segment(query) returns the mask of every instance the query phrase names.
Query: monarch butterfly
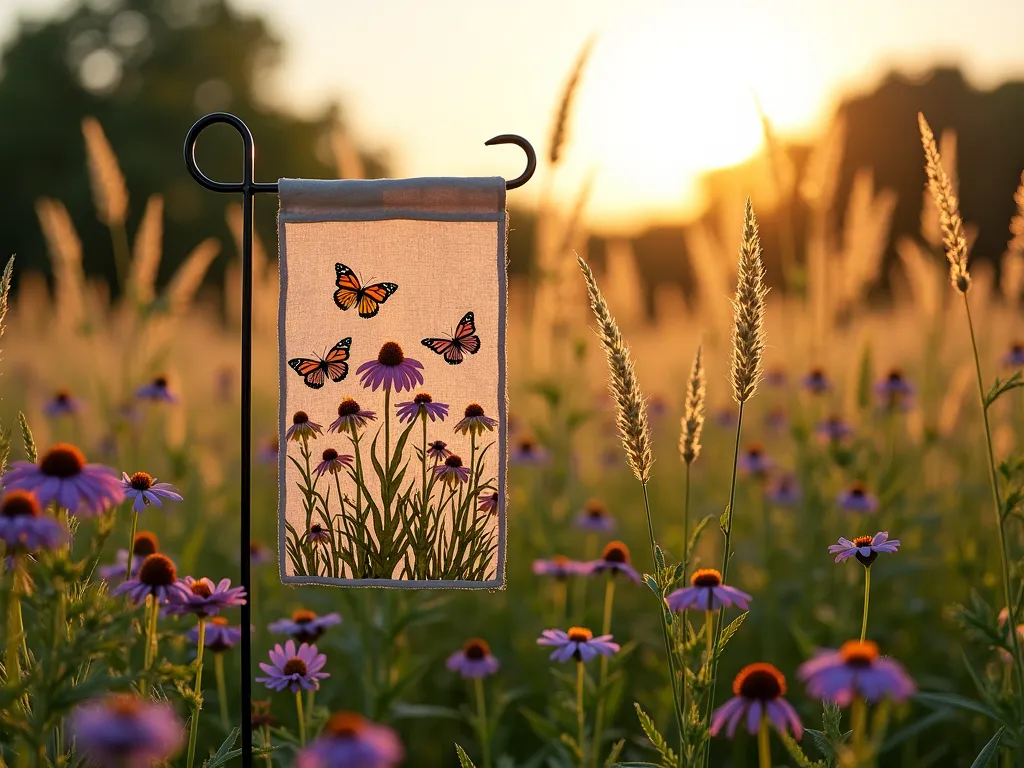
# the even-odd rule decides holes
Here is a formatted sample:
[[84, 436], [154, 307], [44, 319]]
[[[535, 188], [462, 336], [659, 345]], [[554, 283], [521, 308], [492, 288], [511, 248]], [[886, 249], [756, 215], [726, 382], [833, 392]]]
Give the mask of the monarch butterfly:
[[474, 313], [470, 311], [465, 314], [459, 323], [454, 334], [448, 338], [424, 338], [421, 343], [443, 357], [447, 363], [453, 365], [460, 364], [464, 358], [463, 351], [474, 355], [480, 350], [480, 340], [476, 333]]
[[335, 383], [342, 381], [348, 375], [349, 365], [346, 361], [349, 357], [349, 350], [352, 340], [350, 336], [338, 342], [323, 358], [313, 359], [299, 357], [288, 361], [289, 366], [304, 378], [305, 384], [310, 388], [319, 389], [325, 385], [325, 376], [330, 378]]
[[334, 293], [334, 300], [338, 307], [345, 311], [358, 304], [358, 314], [364, 318], [371, 318], [377, 315], [380, 307], [398, 288], [397, 284], [389, 282], [382, 282], [363, 287], [352, 269], [341, 263], [336, 263], [336, 283], [338, 288]]

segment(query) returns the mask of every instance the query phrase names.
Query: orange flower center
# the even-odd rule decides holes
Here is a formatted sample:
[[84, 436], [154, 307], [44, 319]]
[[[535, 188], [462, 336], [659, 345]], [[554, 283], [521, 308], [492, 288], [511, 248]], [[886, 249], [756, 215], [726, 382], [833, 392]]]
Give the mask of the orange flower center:
[[324, 728], [325, 732], [334, 738], [345, 739], [353, 739], [359, 736], [366, 728], [366, 719], [362, 716], [356, 713], [350, 712], [340, 712], [331, 716]]
[[628, 564], [630, 561], [630, 552], [627, 545], [619, 541], [613, 541], [606, 545], [603, 551], [602, 558], [604, 561], [612, 563], [621, 563]]
[[212, 591], [208, 583], [202, 580], [193, 582], [190, 586], [190, 588], [193, 594], [204, 598], [208, 598], [212, 596]]
[[107, 702], [107, 707], [110, 712], [116, 716], [123, 718], [132, 718], [138, 715], [140, 708], [140, 703], [138, 698], [134, 696], [126, 694], [116, 694], [110, 696]]
[[140, 491], [148, 490], [152, 487], [153, 479], [150, 475], [144, 472], [135, 472], [130, 479], [130, 484], [133, 489]]
[[209, 620], [213, 624], [224, 627], [228, 626], [229, 622], [225, 617], [220, 616], [216, 616]]
[[309, 419], [308, 414], [301, 410], [294, 413], [293, 418], [293, 425], [299, 425], [308, 423]]
[[858, 547], [866, 546], [870, 545], [873, 540], [873, 536], [866, 535], [864, 536], [859, 536], [853, 539], [853, 544]]
[[41, 511], [39, 503], [35, 495], [29, 491], [19, 490], [12, 490], [5, 495], [0, 503], [0, 514], [7, 518], [24, 517], [38, 517]]
[[601, 500], [593, 499], [588, 501], [585, 507], [585, 512], [590, 518], [599, 519], [607, 516], [607, 509]]
[[293, 612], [292, 617], [293, 622], [301, 624], [306, 624], [312, 622], [317, 618], [317, 614], [311, 610], [300, 609]]
[[785, 694], [786, 690], [786, 683], [785, 678], [777, 668], [767, 663], [755, 663], [744, 667], [734, 679], [733, 688], [734, 695], [762, 701], [771, 701]]
[[877, 644], [871, 641], [858, 641], [854, 640], [845, 642], [838, 652], [847, 666], [864, 667], [870, 666], [877, 660], [879, 653]]
[[136, 534], [133, 544], [133, 554], [144, 557], [154, 554], [158, 551], [158, 540], [155, 534], [147, 531], [141, 531]]
[[377, 359], [379, 364], [390, 367], [396, 367], [402, 364], [405, 358], [403, 351], [399, 344], [389, 340], [381, 348]]
[[481, 660], [490, 656], [490, 649], [487, 642], [478, 638], [467, 640], [463, 647], [463, 653], [467, 659], [476, 660]]
[[172, 560], [161, 554], [152, 554], [147, 556], [139, 570], [138, 579], [141, 583], [151, 587], [169, 586], [176, 581], [176, 570]]
[[581, 627], [571, 627], [567, 633], [570, 640], [578, 642], [587, 642], [593, 638], [593, 633], [589, 629]]
[[722, 585], [722, 580], [720, 572], [714, 569], [699, 569], [692, 574], [691, 579], [691, 585], [697, 587], [715, 587]]
[[430, 394], [424, 393], [419, 393], [414, 397], [413, 402], [418, 405], [427, 404], [432, 403], [432, 398]]
[[42, 458], [39, 464], [40, 469], [43, 474], [51, 477], [68, 478], [78, 475], [82, 470], [86, 462], [83, 453], [76, 447], [67, 443], [57, 443]]
[[338, 459], [339, 454], [334, 448], [328, 448], [323, 451], [322, 456], [322, 461], [330, 461], [332, 462]]
[[360, 407], [357, 401], [350, 398], [346, 398], [338, 405], [338, 414], [340, 417], [356, 415], [360, 411]]
[[459, 468], [463, 466], [463, 463], [460, 457], [456, 455], [451, 455], [446, 459], [445, 464], [448, 467], [455, 468]]
[[476, 418], [484, 415], [484, 409], [478, 404], [474, 403], [467, 406], [464, 413], [465, 417], [470, 418]]
[[301, 658], [293, 657], [287, 661], [282, 670], [284, 675], [291, 675], [296, 674], [304, 677], [307, 673], [307, 665]]

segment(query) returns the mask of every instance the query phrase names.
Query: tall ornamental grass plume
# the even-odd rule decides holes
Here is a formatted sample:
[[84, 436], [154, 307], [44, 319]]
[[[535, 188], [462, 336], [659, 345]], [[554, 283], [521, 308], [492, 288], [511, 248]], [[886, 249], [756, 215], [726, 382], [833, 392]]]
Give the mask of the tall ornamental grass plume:
[[925, 154], [928, 185], [939, 212], [940, 223], [946, 255], [949, 263], [951, 283], [962, 293], [967, 293], [971, 282], [967, 267], [967, 241], [957, 199], [951, 179], [944, 169], [934, 135], [923, 114], [919, 113], [918, 118], [922, 144]]
[[687, 382], [684, 415], [681, 422], [680, 455], [683, 462], [690, 466], [699, 456], [701, 449], [701, 436], [705, 418], [706, 376], [702, 356], [702, 347], [698, 346]]
[[751, 398], [756, 390], [763, 372], [762, 360], [766, 342], [764, 327], [765, 301], [769, 289], [765, 285], [765, 273], [757, 224], [751, 201], [747, 198], [745, 206], [743, 227], [739, 252], [736, 295], [733, 302], [734, 314], [734, 323], [732, 335], [732, 356], [730, 377], [735, 401], [741, 405]]
[[605, 352], [609, 368], [609, 387], [616, 409], [616, 421], [630, 468], [641, 483], [646, 485], [649, 479], [652, 461], [651, 436], [647, 412], [647, 404], [641, 392], [629, 348], [626, 344], [615, 320], [598, 286], [593, 272], [585, 260], [578, 256], [578, 262], [584, 275], [591, 307], [598, 324], [597, 333]]
[[579, 84], [593, 48], [594, 40], [592, 38], [587, 40], [578, 55], [563, 90], [556, 118], [552, 128], [548, 157], [549, 163], [553, 166], [558, 164], [561, 159], [568, 131], [568, 125]]

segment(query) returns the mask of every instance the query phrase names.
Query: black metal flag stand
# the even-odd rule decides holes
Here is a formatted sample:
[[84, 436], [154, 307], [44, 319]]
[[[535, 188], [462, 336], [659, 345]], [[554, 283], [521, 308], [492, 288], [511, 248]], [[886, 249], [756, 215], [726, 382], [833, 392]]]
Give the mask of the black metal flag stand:
[[[251, 597], [250, 545], [251, 541], [250, 505], [251, 491], [251, 410], [252, 388], [253, 210], [255, 194], [279, 192], [277, 182], [263, 183], [254, 181], [254, 141], [251, 131], [240, 118], [230, 113], [218, 112], [201, 117], [188, 131], [184, 145], [184, 163], [192, 176], [202, 187], [215, 192], [242, 195], [241, 257], [242, 261], [241, 312], [241, 423], [240, 439], [241, 463], [240, 516], [240, 583]], [[218, 182], [209, 178], [197, 167], [195, 150], [199, 135], [206, 127], [217, 123], [224, 123], [233, 126], [243, 140], [242, 180], [238, 182]], [[241, 681], [242, 685], [241, 740], [242, 766], [248, 768], [252, 767], [252, 726], [251, 722], [252, 682], [251, 633], [247, 630], [251, 624], [251, 606], [249, 602], [241, 606]], [[514, 144], [523, 149], [527, 156], [527, 166], [522, 175], [506, 183], [506, 189], [511, 190], [526, 184], [534, 174], [537, 164], [535, 151], [527, 140], [515, 134], [503, 134], [486, 141], [485, 145]]]

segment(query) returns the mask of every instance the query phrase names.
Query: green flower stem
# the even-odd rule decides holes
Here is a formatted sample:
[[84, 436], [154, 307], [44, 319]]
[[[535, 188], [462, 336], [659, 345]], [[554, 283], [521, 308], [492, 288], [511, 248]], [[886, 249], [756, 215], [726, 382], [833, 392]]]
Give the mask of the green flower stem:
[[269, 750], [272, 745], [269, 725], [265, 725], [263, 728], [263, 735], [264, 745], [268, 752], [263, 756], [266, 764], [266, 768], [273, 768], [273, 761], [272, 754]]
[[[593, 763], [596, 767], [600, 751], [602, 731], [604, 723], [605, 707], [605, 687], [607, 683], [609, 660], [607, 656], [601, 655], [600, 669], [593, 739], [593, 746], [591, 756]], [[609, 569], [606, 576], [606, 584], [604, 604], [604, 611], [601, 635], [610, 634], [615, 590], [614, 571]]]
[[758, 743], [759, 768], [772, 768], [771, 758], [770, 737], [769, 722], [767, 714], [763, 714], [759, 726], [757, 739]]
[[865, 700], [861, 696], [856, 695], [853, 700], [851, 710], [851, 726], [852, 732], [851, 743], [855, 751], [858, 756], [865, 745], [867, 720], [867, 713]]
[[18, 653], [19, 641], [23, 633], [23, 627], [19, 593], [16, 586], [18, 564], [15, 568], [15, 583], [9, 595], [7, 635], [7, 641], [4, 661], [7, 672], [8, 686], [14, 688], [19, 684], [21, 676], [20, 660]]
[[307, 690], [307, 697], [305, 709], [305, 715], [307, 719], [307, 724], [311, 729], [313, 715], [316, 689]]
[[195, 682], [193, 688], [193, 693], [197, 701], [193, 703], [187, 757], [187, 768], [193, 768], [197, 740], [199, 715], [201, 708], [202, 683], [203, 661], [205, 645], [206, 621], [204, 617], [200, 617], [198, 624], [197, 659], [197, 666]]
[[[985, 394], [975, 333], [966, 290], [963, 296], [971, 341], [986, 441], [990, 481], [993, 498], [1001, 555], [1003, 598], [1009, 612], [1008, 623], [1010, 627], [1016, 626], [1017, 618], [1014, 614], [1015, 603], [1011, 602], [1010, 552], [1005, 529], [1005, 519], [1003, 513], [1003, 505], [999, 488], [991, 431], [985, 399]], [[1010, 631], [1014, 657], [1013, 664], [1017, 679], [1018, 690], [1024, 692], [1024, 661], [1022, 661], [1020, 645], [1017, 633]]]
[[714, 636], [714, 613], [710, 608], [705, 611], [705, 633], [706, 643], [707, 663], [709, 666], [709, 674], [713, 658]]
[[478, 736], [481, 748], [483, 768], [491, 768], [491, 747], [490, 743], [486, 709], [485, 694], [482, 676], [474, 678], [474, 686], [478, 712], [477, 717]]
[[300, 746], [305, 746], [306, 742], [306, 727], [302, 699], [302, 691], [298, 690], [295, 695], [296, 707], [300, 741]]
[[[143, 672], [148, 673], [155, 659], [157, 651], [157, 627], [159, 615], [159, 602], [153, 594], [146, 597], [146, 606], [149, 613], [145, 637], [144, 662]], [[143, 695], [147, 693], [148, 683], [148, 675], [144, 674], [141, 685]]]
[[421, 503], [422, 505], [421, 514], [426, 515], [428, 510], [427, 489], [427, 415], [425, 409], [421, 415], [422, 421], [422, 480]]
[[577, 711], [577, 727], [578, 731], [577, 744], [580, 755], [580, 767], [585, 766], [585, 761], [584, 737], [585, 731], [584, 692], [584, 680], [585, 674], [583, 660], [577, 660], [577, 669], [576, 701]]
[[384, 386], [384, 406], [385, 450], [385, 459], [384, 468], [385, 476], [389, 478], [390, 468], [390, 452], [391, 448], [390, 441], [390, 398], [391, 392], [389, 387]]
[[218, 652], [214, 654], [216, 681], [217, 685], [221, 724], [225, 731], [230, 731], [230, 722], [223, 657], [223, 653]]
[[867, 628], [869, 607], [870, 589], [871, 578], [870, 575], [871, 571], [870, 566], [864, 568], [865, 575], [863, 609], [862, 624], [860, 638], [861, 643], [865, 641]]
[[126, 581], [131, 579], [132, 568], [134, 556], [134, 544], [137, 531], [138, 513], [133, 508], [132, 518], [132, 522], [130, 538], [128, 544], [128, 550], [127, 569], [125, 579]]

